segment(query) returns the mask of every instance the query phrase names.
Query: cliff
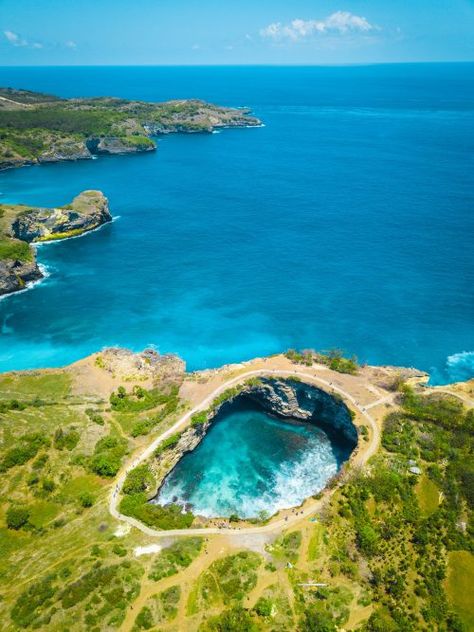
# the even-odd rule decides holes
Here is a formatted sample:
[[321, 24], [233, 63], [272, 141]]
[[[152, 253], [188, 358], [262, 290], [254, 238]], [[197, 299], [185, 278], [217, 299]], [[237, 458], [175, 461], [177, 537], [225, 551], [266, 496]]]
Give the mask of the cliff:
[[33, 207], [21, 205], [0, 205], [0, 295], [22, 290], [29, 282], [41, 279], [43, 275], [36, 261], [36, 253], [29, 243], [52, 241], [80, 235], [98, 227], [112, 219], [109, 209], [107, 198], [99, 191], [84, 191], [75, 198], [72, 203], [65, 206], [53, 208]]
[[172, 133], [212, 132], [215, 128], [260, 126], [261, 122], [250, 114], [249, 110], [223, 107], [196, 100], [179, 100], [157, 103], [112, 98], [66, 99], [20, 90], [0, 88], [0, 169], [40, 163], [88, 159], [101, 154], [122, 154], [148, 152], [156, 149], [156, 144], [149, 136]]

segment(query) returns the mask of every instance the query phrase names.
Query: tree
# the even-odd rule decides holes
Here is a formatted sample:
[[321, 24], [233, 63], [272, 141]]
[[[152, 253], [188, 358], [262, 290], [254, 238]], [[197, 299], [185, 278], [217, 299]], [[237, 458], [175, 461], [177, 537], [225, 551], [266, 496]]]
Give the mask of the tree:
[[303, 619], [300, 621], [299, 632], [337, 632], [337, 628], [332, 615], [328, 612], [317, 606], [314, 606], [305, 611]]
[[6, 519], [7, 527], [10, 529], [18, 530], [22, 527], [27, 524], [30, 516], [29, 510], [23, 507], [16, 507], [10, 506], [6, 513]]

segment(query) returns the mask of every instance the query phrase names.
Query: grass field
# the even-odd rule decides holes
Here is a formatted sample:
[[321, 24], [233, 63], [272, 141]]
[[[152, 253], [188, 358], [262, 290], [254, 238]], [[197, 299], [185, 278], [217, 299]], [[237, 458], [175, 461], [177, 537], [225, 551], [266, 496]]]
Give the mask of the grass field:
[[466, 627], [466, 631], [470, 632], [474, 630], [474, 555], [466, 551], [451, 551], [448, 557], [448, 574], [446, 582], [446, 586], [448, 597], [459, 616]]

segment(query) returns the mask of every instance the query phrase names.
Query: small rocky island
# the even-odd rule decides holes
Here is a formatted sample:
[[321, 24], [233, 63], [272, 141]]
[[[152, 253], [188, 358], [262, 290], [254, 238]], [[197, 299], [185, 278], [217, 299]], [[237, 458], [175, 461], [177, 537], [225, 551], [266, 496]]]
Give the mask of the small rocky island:
[[208, 132], [225, 127], [253, 127], [261, 125], [261, 121], [250, 114], [249, 110], [218, 106], [195, 99], [177, 100], [155, 103], [107, 97], [64, 99], [51, 95], [10, 88], [0, 88], [0, 169], [43, 163], [73, 160], [90, 159], [96, 155], [146, 152], [156, 150], [156, 143], [151, 137], [163, 134]]
[[107, 199], [101, 191], [88, 190], [81, 193], [69, 204], [60, 207], [48, 208], [6, 204], [0, 205], [0, 296], [24, 289], [28, 283], [42, 279], [43, 274], [36, 260], [36, 253], [31, 244], [75, 237], [92, 230], [112, 220]]

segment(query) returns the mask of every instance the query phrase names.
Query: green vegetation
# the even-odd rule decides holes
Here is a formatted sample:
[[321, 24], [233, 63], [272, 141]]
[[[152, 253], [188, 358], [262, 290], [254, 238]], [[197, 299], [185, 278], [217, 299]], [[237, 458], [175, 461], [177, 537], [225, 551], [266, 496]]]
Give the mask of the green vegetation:
[[357, 374], [358, 368], [357, 358], [353, 357], [349, 359], [344, 357], [343, 351], [337, 349], [331, 350], [323, 354], [310, 350], [298, 351], [294, 349], [290, 349], [285, 352], [285, 356], [294, 363], [310, 366], [315, 362], [326, 364], [330, 369], [340, 373]]
[[190, 527], [193, 521], [194, 517], [191, 512], [182, 512], [182, 508], [178, 505], [173, 504], [162, 506], [147, 502], [146, 494], [142, 492], [127, 495], [122, 498], [120, 505], [120, 513], [133, 517], [141, 521], [145, 524], [151, 527], [165, 530], [176, 529], [182, 529]]
[[29, 262], [33, 261], [33, 257], [31, 247], [26, 242], [16, 239], [2, 238], [0, 233], [0, 260], [17, 260], [23, 262]]
[[[21, 164], [27, 161], [41, 160], [57, 152], [62, 156], [87, 155], [87, 150], [94, 152], [107, 150], [108, 145], [119, 151], [133, 150], [144, 151], [154, 148], [155, 144], [149, 137], [150, 128], [155, 132], [182, 132], [211, 131], [218, 120], [227, 125], [245, 125], [256, 121], [245, 112], [218, 107], [198, 101], [186, 101], [162, 103], [150, 103], [113, 98], [77, 99], [59, 99], [53, 96], [0, 88], [2, 94], [9, 94], [8, 108], [4, 101], [0, 114], [0, 165]], [[29, 107], [23, 107], [21, 103], [27, 103]]]
[[193, 414], [191, 418], [191, 425], [192, 427], [196, 427], [204, 425], [208, 420], [208, 415], [206, 411], [204, 411]]
[[77, 445], [80, 439], [79, 433], [73, 428], [69, 429], [65, 431], [60, 427], [56, 431], [54, 437], [54, 445], [56, 449], [61, 450], [66, 449], [70, 451], [74, 449]]
[[181, 570], [188, 567], [191, 563], [199, 554], [202, 548], [202, 538], [196, 537], [179, 540], [170, 546], [164, 549], [155, 559], [149, 574], [149, 578], [153, 580], [158, 581], [163, 578], [176, 574]]
[[169, 393], [164, 393], [158, 389], [146, 390], [139, 386], [135, 386], [131, 392], [127, 393], [125, 387], [121, 386], [110, 397], [111, 408], [116, 411], [127, 412], [139, 412], [152, 409], [160, 405], [167, 404], [177, 398], [178, 390], [178, 386], [172, 386]]
[[199, 632], [256, 632], [261, 629], [254, 620], [249, 612], [241, 606], [237, 605], [229, 609], [224, 610], [222, 613], [207, 620], [199, 628]]
[[244, 598], [255, 586], [257, 582], [257, 570], [261, 566], [262, 558], [254, 552], [243, 551], [239, 553], [219, 559], [212, 563], [207, 571], [201, 575], [188, 602], [188, 613], [192, 614], [200, 610], [214, 607], [220, 604], [229, 605], [242, 602]]
[[127, 446], [126, 441], [115, 436], [109, 435], [99, 440], [96, 444], [94, 454], [90, 461], [90, 467], [92, 471], [101, 476], [106, 477], [112, 477], [116, 475], [120, 468], [122, 459], [127, 452]]
[[[114, 628], [122, 622], [128, 603], [137, 596], [139, 591], [139, 580], [143, 572], [139, 565], [126, 561], [121, 564], [105, 566], [96, 566], [82, 574], [77, 580], [67, 582], [63, 581], [70, 573], [69, 569], [61, 578], [58, 574], [51, 574], [30, 585], [18, 598], [10, 612], [11, 619], [20, 628], [45, 628], [53, 624], [55, 615], [62, 616], [61, 609], [72, 626], [76, 627], [82, 622], [82, 629], [91, 629], [105, 620]], [[68, 618], [67, 610], [72, 612], [71, 617]]]
[[474, 556], [472, 552], [464, 551], [451, 551], [448, 556], [448, 567], [446, 583], [446, 589], [448, 598], [459, 618], [464, 625], [466, 630], [474, 630], [474, 596], [472, 588], [474, 584]]
[[293, 532], [287, 533], [276, 540], [273, 544], [266, 547], [268, 552], [270, 552], [275, 559], [280, 559], [294, 563], [298, 558], [298, 552], [301, 545], [302, 536], [300, 531], [295, 531]]
[[158, 457], [164, 452], [169, 449], [176, 447], [179, 442], [182, 433], [178, 432], [171, 435], [161, 442], [154, 452], [155, 456]]
[[43, 447], [49, 447], [50, 443], [49, 439], [42, 433], [29, 433], [19, 437], [17, 446], [10, 449], [5, 453], [0, 463], [0, 472], [3, 472], [15, 466], [23, 465], [36, 456], [39, 450]]
[[142, 608], [135, 621], [134, 630], [138, 630], [149, 629], [158, 624], [171, 621], [177, 616], [177, 608], [181, 595], [181, 590], [179, 586], [173, 586], [158, 594], [153, 596], [146, 601], [146, 605]]
[[122, 490], [123, 494], [135, 494], [146, 491], [154, 482], [153, 474], [150, 468], [146, 463], [133, 469], [128, 473], [123, 485]]
[[6, 517], [6, 523], [8, 528], [17, 530], [26, 525], [28, 522], [30, 515], [30, 513], [28, 509], [24, 507], [11, 507], [7, 510]]

